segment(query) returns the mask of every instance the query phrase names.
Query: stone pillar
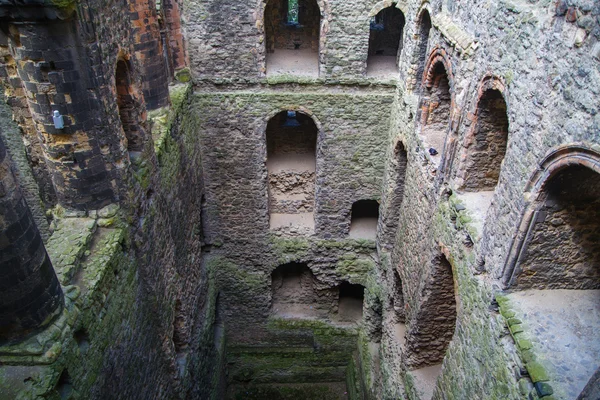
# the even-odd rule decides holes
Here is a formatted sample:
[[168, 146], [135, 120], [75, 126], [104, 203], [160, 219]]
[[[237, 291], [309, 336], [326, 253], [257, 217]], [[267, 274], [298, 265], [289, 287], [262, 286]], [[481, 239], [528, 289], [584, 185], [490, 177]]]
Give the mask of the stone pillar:
[[[0, 10], [0, 19], [8, 20], [8, 33], [10, 45], [27, 100], [28, 105], [54, 188], [58, 203], [66, 208], [80, 210], [98, 209], [118, 200], [118, 166], [126, 156], [121, 139], [116, 135], [110, 135], [107, 131], [108, 124], [104, 106], [97, 90], [102, 80], [101, 72], [92, 67], [94, 61], [83, 46], [88, 42], [82, 35], [75, 17], [48, 19], [52, 9], [32, 8], [38, 13], [45, 9], [43, 16], [13, 15], [23, 9], [14, 7]], [[56, 110], [64, 119], [64, 128], [57, 129], [53, 121], [53, 114]]]
[[152, 110], [169, 105], [169, 93], [168, 88], [169, 78], [167, 72], [167, 61], [164, 56], [155, 2], [150, 0], [137, 0], [130, 2], [130, 13], [133, 26], [133, 31], [135, 58], [137, 59], [142, 69], [142, 88], [147, 109]]
[[3, 141], [0, 137], [0, 343], [15, 340], [49, 324], [62, 310], [63, 297], [61, 288], [31, 213], [23, 197], [10, 168], [9, 158]]
[[164, 18], [166, 22], [166, 24], [170, 61], [175, 72], [186, 67], [187, 63], [187, 59], [181, 27], [181, 20], [178, 1], [176, 0], [162, 0]]

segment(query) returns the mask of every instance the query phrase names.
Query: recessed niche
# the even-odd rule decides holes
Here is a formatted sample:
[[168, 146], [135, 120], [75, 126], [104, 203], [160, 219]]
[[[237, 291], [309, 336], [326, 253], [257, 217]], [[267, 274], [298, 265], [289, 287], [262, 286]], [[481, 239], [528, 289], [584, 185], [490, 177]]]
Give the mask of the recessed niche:
[[402, 36], [405, 23], [405, 19], [403, 13], [393, 5], [382, 10], [376, 15], [371, 18], [370, 23], [369, 47], [367, 63], [367, 76], [395, 76], [398, 71], [398, 57], [402, 49]]
[[312, 118], [302, 112], [287, 110], [276, 115], [268, 122], [266, 130], [267, 150], [267, 167], [269, 183], [269, 200], [270, 222], [271, 229], [275, 229], [300, 233], [311, 233], [314, 229], [314, 211], [316, 164], [316, 152], [317, 128]]
[[318, 77], [319, 73], [319, 54], [320, 8], [315, 0], [271, 0], [266, 4], [264, 17], [266, 41], [266, 69], [267, 75], [288, 75]]
[[316, 285], [316, 280], [312, 272], [305, 263], [294, 263], [283, 264], [276, 268], [271, 275], [272, 299], [272, 313], [278, 316], [288, 318], [305, 318], [316, 317], [318, 313], [316, 301], [317, 297], [315, 285]]
[[341, 321], [350, 322], [356, 322], [361, 320], [363, 313], [364, 291], [364, 287], [361, 285], [349, 283], [345, 281], [340, 284], [339, 289], [338, 317]]
[[376, 240], [377, 227], [379, 215], [379, 203], [375, 200], [359, 200], [352, 205], [351, 216], [351, 221], [349, 235], [352, 238], [358, 238]]

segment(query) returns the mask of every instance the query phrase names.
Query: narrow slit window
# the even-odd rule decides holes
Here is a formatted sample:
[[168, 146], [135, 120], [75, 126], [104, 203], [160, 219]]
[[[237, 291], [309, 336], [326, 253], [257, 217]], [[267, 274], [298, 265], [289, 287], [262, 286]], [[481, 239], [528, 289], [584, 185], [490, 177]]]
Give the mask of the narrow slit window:
[[287, 22], [288, 24], [297, 25], [299, 24], [299, 13], [298, 0], [288, 0], [288, 7]]

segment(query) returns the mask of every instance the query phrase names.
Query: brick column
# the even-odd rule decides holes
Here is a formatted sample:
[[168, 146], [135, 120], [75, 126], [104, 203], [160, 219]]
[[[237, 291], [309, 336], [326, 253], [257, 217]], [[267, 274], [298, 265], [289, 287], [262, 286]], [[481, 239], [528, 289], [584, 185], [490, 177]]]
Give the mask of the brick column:
[[[107, 124], [103, 105], [94, 89], [99, 86], [99, 78], [89, 65], [91, 61], [82, 45], [76, 19], [65, 21], [46, 21], [24, 22], [10, 26], [9, 34], [11, 46], [30, 110], [56, 194], [58, 203], [67, 208], [83, 210], [100, 208], [117, 200], [117, 174], [112, 158], [119, 158], [119, 135], [107, 135], [105, 131]], [[58, 111], [64, 118], [64, 129], [56, 129], [52, 117], [54, 111]]]
[[154, 1], [144, 0], [137, 0], [130, 2], [130, 15], [133, 26], [133, 30], [135, 57], [138, 61], [143, 71], [142, 82], [142, 88], [147, 109], [152, 110], [169, 105], [169, 95], [168, 88], [169, 78], [167, 72], [167, 64], [163, 53], [162, 44], [155, 3]]
[[20, 338], [49, 324], [62, 309], [63, 299], [61, 288], [31, 213], [23, 197], [10, 168], [9, 160], [4, 143], [0, 138], [0, 343]]
[[186, 61], [187, 57], [185, 51], [184, 40], [181, 29], [181, 20], [178, 1], [176, 0], [162, 0], [163, 9], [163, 13], [166, 24], [170, 61], [175, 72], [186, 67], [187, 63]]

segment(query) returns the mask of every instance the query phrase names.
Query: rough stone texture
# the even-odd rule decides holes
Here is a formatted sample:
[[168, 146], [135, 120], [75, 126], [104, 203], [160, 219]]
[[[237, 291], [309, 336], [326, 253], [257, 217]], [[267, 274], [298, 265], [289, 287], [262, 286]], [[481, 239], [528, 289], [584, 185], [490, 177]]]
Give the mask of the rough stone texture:
[[443, 360], [448, 344], [453, 337], [456, 321], [456, 300], [454, 290], [454, 282], [451, 264], [447, 261], [443, 255], [433, 260], [432, 274], [424, 285], [423, 292], [420, 296], [419, 308], [407, 334], [406, 348], [408, 368], [415, 369], [431, 365], [437, 364]]
[[184, 44], [184, 38], [182, 32], [180, 10], [180, 2], [176, 0], [161, 1], [164, 18], [164, 23], [166, 26], [166, 33], [168, 37], [168, 41], [167, 45], [171, 68], [172, 71], [178, 71], [184, 68], [188, 65], [187, 58], [186, 48]]
[[[319, 1], [319, 77], [266, 76], [267, 32], [271, 23], [266, 1], [184, 1], [182, 11], [194, 88], [184, 102], [175, 102], [176, 118], [165, 123], [160, 110], [153, 114], [154, 147], [149, 136], [131, 169], [122, 136], [113, 78], [118, 57], [135, 54], [130, 15], [121, 1], [78, 4], [76, 23], [68, 18], [55, 25], [83, 34], [82, 76], [99, 78], [88, 95], [106, 121], [97, 131], [94, 124], [77, 139], [107, 140], [101, 162], [110, 173], [126, 224], [123, 247], [114, 254], [128, 267], [127, 280], [111, 290], [90, 292], [95, 302], [86, 319], [108, 314], [113, 322], [89, 326], [88, 337], [103, 331], [95, 352], [106, 358], [89, 358], [90, 376], [69, 368], [74, 388], [105, 399], [115, 390], [124, 398], [243, 398], [245, 388], [275, 396], [287, 393], [308, 397], [307, 383], [345, 385], [349, 398], [416, 399], [422, 386], [433, 389], [433, 399], [452, 398], [518, 399], [548, 395], [546, 370], [521, 336], [522, 324], [498, 311], [500, 289], [510, 287], [542, 251], [535, 244], [550, 241], [556, 250], [577, 251], [562, 239], [588, 237], [594, 250], [596, 238], [587, 224], [542, 225], [535, 240], [525, 241], [532, 217], [541, 206], [546, 183], [570, 164], [600, 172], [598, 98], [600, 89], [598, 5], [588, 0], [550, 1], [401, 1], [395, 5], [406, 17], [397, 74], [387, 80], [366, 76], [371, 17], [393, 4], [389, 1]], [[314, 232], [269, 231], [268, 120], [287, 109], [308, 115], [317, 127], [314, 191]], [[485, 218], [455, 194], [469, 176], [474, 147], [469, 140], [481, 125], [480, 95], [490, 88], [500, 91], [506, 108], [508, 141], [502, 164], [494, 156], [494, 183], [485, 179], [485, 190], [495, 188]], [[274, 315], [273, 270], [288, 263], [305, 263], [328, 312], [307, 318], [281, 318]], [[348, 239], [352, 203], [366, 199], [381, 200], [378, 241]], [[37, 124], [49, 107], [35, 96], [41, 81], [29, 79], [43, 67], [20, 56], [19, 73]], [[343, 282], [364, 286], [361, 317], [355, 323], [343, 319], [344, 298], [338, 292]], [[64, 358], [46, 358], [44, 346], [35, 360], [54, 360], [51, 378], [35, 379], [35, 388], [67, 384], [61, 362], [79, 365], [65, 352]], [[411, 368], [441, 361], [440, 373], [427, 382]], [[10, 28], [11, 48], [18, 48], [16, 32], [43, 31], [42, 25], [28, 24]], [[406, 151], [404, 179], [395, 149], [400, 141]], [[132, 60], [133, 81], [139, 87], [143, 80], [139, 61]], [[2, 7], [0, 16], [8, 18], [31, 8]], [[452, 264], [452, 273], [439, 273], [442, 256]], [[535, 252], [529, 265], [519, 258], [523, 249]], [[582, 250], [577, 254], [592, 266], [596, 261]], [[435, 127], [436, 143], [421, 135]], [[302, 201], [285, 205], [287, 213], [302, 205]], [[277, 188], [294, 187], [281, 176]], [[59, 200], [69, 182], [56, 186]], [[56, 142], [42, 131], [40, 143]], [[579, 272], [590, 270], [576, 257]], [[137, 120], [146, 123], [142, 108]], [[439, 154], [428, 154], [432, 143]], [[18, 375], [20, 384], [30, 375]]]
[[[18, 73], [16, 61], [10, 53], [8, 45], [8, 37], [2, 47], [3, 64], [0, 68], [6, 103], [2, 105], [3, 115], [2, 121], [6, 121], [2, 131], [9, 150], [15, 163], [19, 165], [16, 174], [25, 196], [26, 196], [44, 239], [47, 239], [47, 235], [39, 216], [45, 213], [41, 210], [37, 211], [38, 207], [32, 196], [40, 197], [43, 203], [44, 208], [50, 208], [56, 204], [56, 197], [50, 176], [39, 140], [28, 105], [25, 91]], [[29, 165], [35, 181], [26, 184], [21, 177], [28, 174], [26, 165]], [[18, 124], [16, 129], [20, 129], [19, 133], [10, 123], [10, 110], [12, 110], [12, 119]], [[25, 147], [25, 152], [20, 151], [20, 147]], [[39, 191], [39, 196], [31, 194]]]
[[156, 2], [149, 0], [128, 1], [131, 22], [133, 27], [132, 32], [132, 38], [134, 45], [135, 57], [139, 62], [143, 71], [142, 88], [145, 102], [149, 110], [152, 110], [169, 105], [168, 76], [167, 61], [164, 56], [163, 49], [163, 45], [159, 29]]
[[474, 131], [465, 147], [466, 160], [461, 160], [465, 169], [465, 178], [462, 189], [468, 191], [493, 190], [499, 178], [501, 165], [505, 155], [508, 136], [508, 121], [506, 111], [506, 104], [500, 92], [496, 90], [487, 90], [480, 98], [475, 116]]
[[375, 17], [375, 20], [371, 22], [370, 28], [369, 45], [369, 56], [382, 55], [398, 57], [402, 49], [402, 35], [405, 22], [404, 16], [400, 10], [395, 7], [388, 7], [379, 12]]
[[302, 49], [309, 49], [317, 53], [319, 49], [320, 14], [319, 6], [315, 0], [298, 0], [298, 24], [288, 22], [288, 0], [272, 0], [267, 3], [264, 16], [265, 26], [266, 44], [267, 52], [271, 53], [279, 49], [297, 50]]
[[0, 344], [17, 340], [49, 325], [62, 309], [63, 301], [61, 288], [35, 223], [10, 167], [10, 159], [3, 141], [0, 137], [0, 269], [1, 273], [0, 298]]
[[600, 289], [600, 214], [600, 174], [583, 167], [571, 167], [560, 172], [546, 184], [545, 193], [546, 198], [539, 211], [520, 263], [520, 272], [514, 286], [520, 289], [531, 288], [576, 289]]

